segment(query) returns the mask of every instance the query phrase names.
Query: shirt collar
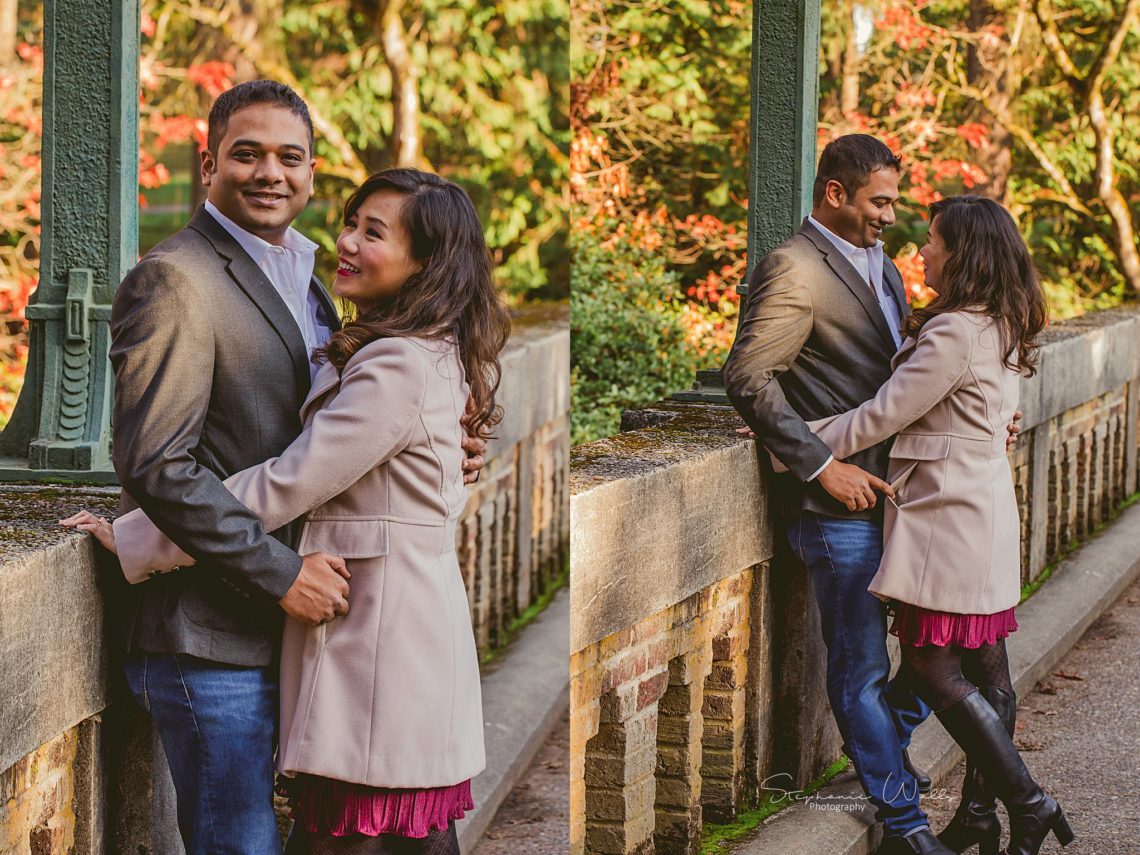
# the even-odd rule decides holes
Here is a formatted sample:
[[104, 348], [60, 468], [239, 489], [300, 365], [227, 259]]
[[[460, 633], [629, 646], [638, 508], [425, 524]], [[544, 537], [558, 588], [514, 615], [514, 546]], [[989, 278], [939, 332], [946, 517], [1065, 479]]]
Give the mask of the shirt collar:
[[[834, 233], [810, 214], [806, 218], [848, 259], [860, 248]], [[874, 246], [866, 249], [869, 257], [872, 253], [881, 250], [884, 244], [879, 239]]]
[[[244, 229], [227, 217], [210, 201], [206, 200], [203, 206], [241, 246], [256, 264], [260, 265], [265, 255], [275, 246]], [[287, 231], [281, 246], [285, 250], [298, 253], [314, 253], [319, 246], [305, 237], [291, 226]]]

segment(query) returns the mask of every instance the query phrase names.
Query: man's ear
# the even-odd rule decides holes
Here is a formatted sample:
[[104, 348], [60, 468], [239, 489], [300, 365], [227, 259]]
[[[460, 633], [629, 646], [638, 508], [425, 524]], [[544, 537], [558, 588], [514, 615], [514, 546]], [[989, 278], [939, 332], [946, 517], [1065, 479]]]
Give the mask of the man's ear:
[[827, 204], [836, 209], [843, 207], [847, 200], [847, 192], [842, 183], [834, 179], [830, 179], [826, 184], [824, 198]]
[[211, 182], [212, 176], [216, 171], [216, 158], [206, 147], [200, 151], [200, 177], [203, 186], [210, 186]]

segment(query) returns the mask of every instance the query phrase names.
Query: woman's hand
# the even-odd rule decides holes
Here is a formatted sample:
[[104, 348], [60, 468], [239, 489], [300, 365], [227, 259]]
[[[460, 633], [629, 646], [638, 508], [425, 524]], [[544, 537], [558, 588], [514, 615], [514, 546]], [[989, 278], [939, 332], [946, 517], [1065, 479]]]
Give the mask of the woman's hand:
[[113, 554], [117, 554], [112, 524], [102, 517], [96, 516], [89, 511], [84, 510], [68, 518], [58, 522], [62, 526], [92, 533], [101, 545]]

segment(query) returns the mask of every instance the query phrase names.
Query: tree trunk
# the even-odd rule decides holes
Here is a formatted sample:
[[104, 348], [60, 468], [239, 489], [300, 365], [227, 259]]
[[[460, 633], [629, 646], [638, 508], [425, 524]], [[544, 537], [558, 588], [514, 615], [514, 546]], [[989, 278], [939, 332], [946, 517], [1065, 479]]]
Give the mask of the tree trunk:
[[967, 76], [971, 86], [989, 94], [989, 108], [982, 106], [980, 119], [990, 128], [986, 141], [978, 150], [978, 165], [987, 173], [988, 181], [975, 187], [976, 192], [1006, 205], [1009, 179], [1012, 168], [1012, 135], [995, 117], [1008, 111], [1011, 100], [1011, 87], [1009, 67], [1004, 60], [1008, 46], [1004, 38], [983, 32], [986, 27], [996, 24], [1008, 24], [1003, 13], [994, 8], [993, 0], [970, 0], [968, 26], [971, 33], [982, 34], [981, 41], [970, 43], [967, 61]]
[[243, 82], [260, 78], [259, 66], [263, 61], [268, 65], [282, 66], [286, 63], [279, 36], [284, 0], [232, 0], [234, 13], [230, 30], [234, 41], [234, 48], [229, 57], [234, 65], [236, 82]]
[[859, 110], [861, 57], [858, 50], [857, 35], [854, 17], [855, 7], [854, 0], [846, 0], [843, 4], [843, 15], [845, 42], [842, 64], [843, 64], [840, 109], [844, 117]]
[[419, 167], [422, 163], [422, 135], [420, 125], [420, 102], [418, 90], [419, 71], [415, 66], [407, 41], [407, 31], [400, 14], [404, 0], [381, 0], [376, 31], [382, 45], [386, 61], [392, 76], [393, 120], [392, 151], [394, 165], [401, 167]]
[[1113, 147], [1114, 135], [1101, 92], [1097, 88], [1090, 98], [1088, 112], [1096, 137], [1097, 161], [1096, 179], [1097, 197], [1105, 207], [1112, 222], [1116, 247], [1122, 273], [1133, 293], [1140, 294], [1140, 253], [1137, 248], [1135, 231], [1131, 212], [1125, 198], [1119, 189], [1116, 174]]
[[12, 65], [15, 61], [18, 32], [18, 0], [0, 0], [0, 66]]
[[1112, 222], [1116, 247], [1122, 272], [1133, 294], [1140, 294], [1140, 252], [1137, 247], [1135, 230], [1131, 210], [1119, 186], [1118, 175], [1115, 168], [1115, 134], [1104, 98], [1104, 88], [1108, 70], [1120, 54], [1126, 37], [1140, 19], [1140, 0], [1128, 0], [1121, 18], [1093, 68], [1085, 85], [1087, 114], [1095, 136], [1096, 152], [1096, 195], [1107, 211]]

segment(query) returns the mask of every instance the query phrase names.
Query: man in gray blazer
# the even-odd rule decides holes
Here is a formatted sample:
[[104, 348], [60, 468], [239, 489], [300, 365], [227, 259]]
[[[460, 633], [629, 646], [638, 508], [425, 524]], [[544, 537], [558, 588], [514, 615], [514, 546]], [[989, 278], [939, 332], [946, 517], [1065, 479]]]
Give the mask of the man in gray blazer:
[[932, 834], [918, 803], [919, 781], [904, 752], [912, 731], [929, 713], [901, 679], [888, 685], [890, 666], [886, 645], [885, 605], [866, 591], [882, 557], [882, 519], [874, 491], [891, 492], [885, 481], [890, 441], [838, 462], [804, 421], [844, 412], [873, 397], [891, 372], [890, 361], [901, 342], [900, 323], [910, 313], [900, 274], [884, 252], [879, 235], [894, 222], [901, 163], [885, 145], [868, 135], [848, 135], [830, 142], [819, 160], [811, 213], [797, 233], [757, 264], [750, 281], [747, 307], [723, 372], [729, 398], [759, 440], [791, 471], [781, 484], [790, 545], [811, 572], [827, 651], [828, 696], [849, 756], [886, 832], [882, 853], [950, 853]]
[[113, 304], [111, 357], [116, 377], [112, 460], [123, 487], [121, 512], [139, 505], [164, 533], [197, 561], [194, 567], [154, 578], [126, 592], [122, 604], [127, 684], [155, 721], [176, 786], [179, 828], [188, 853], [272, 854], [280, 851], [273, 807], [273, 756], [278, 703], [276, 659], [284, 613], [312, 625], [348, 612], [348, 589], [342, 560], [319, 552], [303, 558], [292, 549], [293, 525], [271, 532], [223, 487], [223, 478], [279, 454], [302, 430], [298, 412], [315, 371], [308, 354], [340, 325], [329, 296], [313, 276], [315, 245], [290, 227], [313, 193], [313, 127], [305, 103], [289, 87], [270, 81], [252, 81], [223, 93], [213, 105], [201, 172], [208, 199], [185, 228], [150, 251], [121, 283]]

